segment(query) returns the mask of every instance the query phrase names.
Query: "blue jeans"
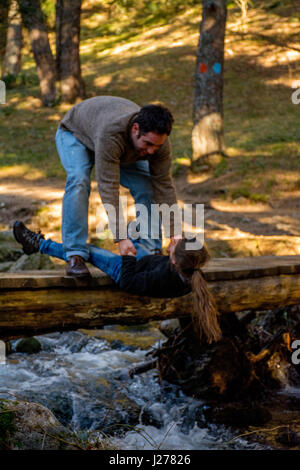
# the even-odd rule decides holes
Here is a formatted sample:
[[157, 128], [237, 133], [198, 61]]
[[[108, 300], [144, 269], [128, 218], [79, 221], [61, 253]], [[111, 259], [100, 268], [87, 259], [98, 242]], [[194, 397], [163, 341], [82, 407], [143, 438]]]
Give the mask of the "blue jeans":
[[[90, 188], [91, 172], [95, 162], [95, 157], [94, 152], [90, 150], [84, 145], [76, 139], [72, 132], [64, 130], [59, 127], [56, 134], [56, 143], [58, 152], [63, 166], [67, 174], [67, 178], [65, 188], [62, 207], [62, 240], [67, 260], [73, 255], [80, 255], [87, 261], [91, 253], [86, 242], [88, 235], [88, 211]], [[159, 227], [153, 227], [159, 234], [159, 239], [151, 239], [150, 235], [151, 225], [151, 204], [154, 203], [148, 160], [143, 160], [127, 165], [120, 165], [120, 184], [129, 189], [134, 199], [136, 204], [142, 204], [147, 207], [148, 215], [148, 238], [137, 238], [136, 242], [149, 250], [149, 252], [155, 252], [156, 249], [161, 250], [161, 226], [159, 221]]]
[[[117, 283], [120, 279], [122, 263], [122, 257], [109, 251], [90, 244], [86, 244], [89, 254], [87, 261], [95, 266], [107, 274]], [[67, 261], [67, 257], [62, 243], [55, 242], [50, 239], [42, 239], [39, 246], [39, 253], [46, 254]], [[132, 241], [137, 250], [136, 258], [139, 259], [152, 253], [147, 248], [133, 239]]]

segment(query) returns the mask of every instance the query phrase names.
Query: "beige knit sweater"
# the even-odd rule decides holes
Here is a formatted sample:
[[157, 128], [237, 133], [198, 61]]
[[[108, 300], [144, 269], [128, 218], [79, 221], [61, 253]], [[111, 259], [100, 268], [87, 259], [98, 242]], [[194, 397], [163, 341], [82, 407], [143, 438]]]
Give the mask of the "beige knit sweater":
[[[88, 99], [72, 107], [59, 124], [62, 128], [73, 132], [76, 138], [88, 148], [95, 152], [95, 171], [99, 192], [103, 203], [114, 205], [116, 212], [115, 242], [119, 240], [119, 217], [123, 216], [120, 210], [119, 203], [120, 164], [131, 163], [141, 159], [135, 150], [131, 140], [130, 133], [133, 119], [141, 108], [133, 102], [123, 98], [108, 96], [101, 96]], [[171, 155], [169, 139], [166, 139], [165, 143], [155, 154], [148, 156], [149, 166], [155, 202], [159, 204], [165, 203], [171, 205], [177, 202], [176, 194], [171, 174]], [[171, 222], [171, 233], [173, 228]]]

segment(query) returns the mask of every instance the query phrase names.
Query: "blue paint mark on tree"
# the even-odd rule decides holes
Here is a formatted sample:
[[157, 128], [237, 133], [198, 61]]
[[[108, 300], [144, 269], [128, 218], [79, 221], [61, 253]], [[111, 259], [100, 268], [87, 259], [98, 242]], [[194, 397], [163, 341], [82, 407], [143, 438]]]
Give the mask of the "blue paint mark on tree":
[[215, 73], [220, 74], [221, 72], [221, 65], [220, 63], [216, 63], [213, 65], [213, 69]]

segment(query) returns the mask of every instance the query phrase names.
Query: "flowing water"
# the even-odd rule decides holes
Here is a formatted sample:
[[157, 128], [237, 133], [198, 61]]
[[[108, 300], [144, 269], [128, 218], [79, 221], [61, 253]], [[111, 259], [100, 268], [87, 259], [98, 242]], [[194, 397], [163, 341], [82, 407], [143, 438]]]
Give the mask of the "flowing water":
[[42, 403], [52, 411], [61, 423], [70, 427], [74, 430], [99, 430], [107, 434], [112, 434], [114, 444], [120, 449], [177, 449], [181, 450], [206, 449], [262, 449], [263, 447], [240, 438], [231, 440], [238, 434], [223, 426], [208, 424], [203, 417], [203, 410], [205, 403], [184, 395], [178, 387], [166, 383], [160, 384], [155, 369], [130, 378], [128, 372], [131, 368], [150, 360], [145, 354], [149, 351], [136, 346], [127, 345], [117, 340], [112, 342], [79, 332], [67, 332], [45, 335], [36, 337], [42, 345], [42, 350], [36, 354], [15, 353], [16, 341], [12, 343], [14, 352], [7, 357], [5, 364], [0, 364], [0, 398], [14, 398]]

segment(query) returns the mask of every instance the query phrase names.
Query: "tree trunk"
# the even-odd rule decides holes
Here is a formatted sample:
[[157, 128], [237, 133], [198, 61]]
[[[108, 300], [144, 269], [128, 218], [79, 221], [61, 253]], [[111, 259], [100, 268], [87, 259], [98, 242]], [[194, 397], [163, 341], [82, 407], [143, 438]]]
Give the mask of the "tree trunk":
[[[91, 268], [92, 278], [87, 280], [66, 277], [64, 271], [26, 271], [15, 273], [0, 273], [0, 339], [4, 340], [56, 331], [74, 330], [80, 328], [101, 328], [105, 325], [116, 324], [132, 325], [151, 321], [175, 318], [190, 320], [193, 309], [193, 295], [189, 294], [178, 298], [150, 298], [145, 296], [133, 295], [120, 291], [110, 278], [95, 268]], [[203, 269], [204, 276], [215, 299], [218, 308], [221, 313], [274, 309], [289, 305], [298, 305], [300, 301], [300, 255], [275, 257], [269, 256], [229, 259], [225, 258], [213, 259]]]
[[18, 5], [16, 0], [12, 0], [10, 5], [8, 17], [8, 24], [6, 40], [6, 47], [4, 59], [2, 67], [2, 78], [9, 75], [16, 78], [20, 71], [21, 67], [21, 59], [22, 37], [22, 25], [21, 16], [19, 10]]
[[56, 57], [55, 61], [56, 69], [56, 78], [60, 83], [61, 77], [60, 67], [61, 59], [61, 32], [63, 17], [63, 0], [56, 0], [56, 26], [55, 24], [56, 32]]
[[3, 58], [5, 53], [6, 38], [8, 22], [9, 1], [7, 0], [0, 0], [0, 62], [2, 63]]
[[197, 53], [195, 80], [194, 109], [194, 113], [193, 117], [194, 125], [192, 134], [193, 162], [200, 162], [203, 157], [212, 162], [224, 154], [223, 117], [223, 108], [222, 104], [223, 94], [223, 74], [224, 52], [224, 41], [227, 11], [226, 4], [226, 0], [202, 0], [203, 12], [202, 21], [200, 25], [200, 36]]
[[80, 24], [81, 6], [82, 0], [57, 0], [56, 9], [56, 64], [57, 76], [61, 83], [62, 102], [74, 103], [78, 97], [85, 98], [85, 90], [84, 83], [81, 76], [81, 71], [79, 50], [80, 38]]
[[[127, 325], [141, 324], [153, 321], [188, 317], [190, 320], [193, 310], [193, 295], [189, 294], [178, 298], [162, 299], [128, 294], [118, 290], [112, 285], [104, 286], [97, 288], [84, 288], [76, 286], [72, 288], [40, 288], [34, 289], [25, 287], [28, 279], [22, 278], [23, 286], [19, 289], [1, 290], [0, 321], [0, 339], [5, 340], [20, 337], [44, 334], [55, 331], [66, 331], [81, 328], [92, 329], [114, 324]], [[217, 306], [221, 313], [241, 312], [241, 311], [277, 309], [289, 305], [298, 305], [300, 301], [300, 274], [285, 275], [236, 280], [220, 280], [209, 283], [209, 288], [214, 296]], [[4, 277], [2, 273], [0, 279]]]
[[55, 80], [55, 62], [51, 50], [48, 38], [47, 28], [43, 14], [41, 9], [40, 0], [18, 0], [24, 26], [28, 29], [33, 53], [37, 68], [37, 72], [39, 79], [42, 98], [42, 101], [45, 106], [52, 106], [55, 102], [56, 97]]

